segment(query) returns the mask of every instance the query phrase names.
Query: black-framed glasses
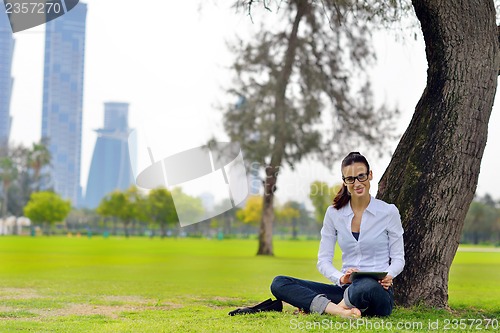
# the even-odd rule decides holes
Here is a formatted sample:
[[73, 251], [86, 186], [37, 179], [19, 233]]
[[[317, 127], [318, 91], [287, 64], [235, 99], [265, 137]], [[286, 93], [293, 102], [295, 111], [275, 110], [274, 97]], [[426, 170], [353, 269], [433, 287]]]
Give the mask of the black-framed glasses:
[[354, 184], [356, 179], [360, 182], [363, 182], [367, 180], [369, 176], [369, 171], [366, 173], [362, 173], [355, 177], [350, 176], [346, 177], [342, 176], [343, 181], [347, 184]]

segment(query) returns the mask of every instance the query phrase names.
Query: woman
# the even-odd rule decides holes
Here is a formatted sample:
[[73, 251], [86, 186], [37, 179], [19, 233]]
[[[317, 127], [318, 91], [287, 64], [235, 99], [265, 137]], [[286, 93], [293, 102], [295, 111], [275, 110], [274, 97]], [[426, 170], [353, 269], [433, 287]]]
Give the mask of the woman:
[[[341, 161], [343, 186], [334, 199], [333, 204], [327, 209], [321, 231], [321, 238], [317, 266], [319, 271], [334, 284], [327, 284], [303, 280], [285, 276], [277, 276], [272, 282], [271, 291], [278, 299], [298, 307], [305, 312], [326, 313], [346, 317], [373, 316], [386, 316], [391, 314], [394, 303], [393, 280], [403, 269], [404, 263], [403, 231], [398, 210], [393, 204], [388, 204], [371, 196], [369, 192], [373, 176], [366, 158], [357, 152], [351, 152]], [[381, 281], [370, 277], [360, 277], [350, 283], [350, 276], [354, 271], [389, 272]], [[336, 242], [338, 242], [342, 252], [342, 267], [340, 271], [333, 266], [332, 262]]]

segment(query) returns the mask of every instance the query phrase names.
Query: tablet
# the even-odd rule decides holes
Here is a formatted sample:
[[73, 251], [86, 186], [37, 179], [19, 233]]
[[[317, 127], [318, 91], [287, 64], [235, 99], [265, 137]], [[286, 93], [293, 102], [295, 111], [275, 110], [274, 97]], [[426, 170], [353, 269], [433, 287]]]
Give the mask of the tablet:
[[383, 279], [387, 274], [389, 272], [365, 272], [357, 271], [359, 272], [355, 272], [351, 273], [350, 278], [350, 282], [351, 282], [358, 278], [365, 277], [371, 277], [377, 280]]

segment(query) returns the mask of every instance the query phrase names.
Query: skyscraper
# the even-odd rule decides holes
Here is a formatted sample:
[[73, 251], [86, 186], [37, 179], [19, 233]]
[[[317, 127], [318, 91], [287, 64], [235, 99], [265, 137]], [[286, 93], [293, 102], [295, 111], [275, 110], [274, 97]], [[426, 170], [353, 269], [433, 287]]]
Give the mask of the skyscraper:
[[131, 166], [131, 159], [129, 158], [128, 137], [130, 130], [128, 126], [128, 103], [105, 103], [104, 128], [96, 130], [98, 136], [94, 150], [86, 189], [85, 206], [91, 208], [97, 207], [102, 198], [107, 194], [115, 190], [124, 190], [131, 186], [134, 182]]
[[77, 205], [81, 196], [80, 175], [82, 124], [82, 115], [84, 76], [84, 63], [86, 24], [87, 5], [80, 2], [77, 6], [64, 15], [46, 24], [43, 100], [42, 125], [42, 137], [48, 139], [48, 144], [52, 159], [50, 173], [54, 190], [63, 197], [71, 200], [73, 205]]
[[[7, 145], [9, 138], [11, 126], [10, 106], [13, 82], [13, 79], [11, 73], [14, 45], [14, 41], [12, 31], [8, 20], [8, 16], [3, 12], [0, 12], [0, 147]], [[3, 1], [0, 1], [0, 8], [4, 6]]]

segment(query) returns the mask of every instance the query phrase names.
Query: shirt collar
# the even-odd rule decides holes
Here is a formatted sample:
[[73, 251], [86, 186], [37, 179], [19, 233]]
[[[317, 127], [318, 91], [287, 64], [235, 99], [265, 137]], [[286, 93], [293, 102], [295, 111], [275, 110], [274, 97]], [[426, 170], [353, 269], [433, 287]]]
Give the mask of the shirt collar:
[[[376, 199], [372, 196], [370, 196], [370, 200], [369, 204], [366, 209], [368, 212], [375, 216], [378, 210], [377, 208]], [[354, 213], [352, 209], [349, 200], [349, 203], [344, 206], [341, 210], [343, 215], [345, 216], [349, 216], [354, 215]]]

